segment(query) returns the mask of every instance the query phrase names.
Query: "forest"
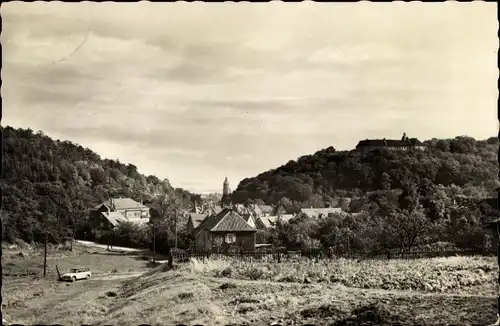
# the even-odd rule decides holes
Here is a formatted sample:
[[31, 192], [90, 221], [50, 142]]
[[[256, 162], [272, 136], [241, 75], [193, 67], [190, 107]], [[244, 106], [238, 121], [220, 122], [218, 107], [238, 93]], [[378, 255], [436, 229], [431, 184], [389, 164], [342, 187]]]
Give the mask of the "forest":
[[337, 151], [332, 147], [321, 150], [312, 155], [306, 155], [279, 167], [262, 173], [255, 177], [242, 180], [232, 195], [232, 201], [238, 203], [260, 199], [269, 204], [274, 204], [284, 200], [288, 202], [297, 203], [296, 207], [326, 207], [340, 197], [356, 198], [365, 196], [373, 191], [405, 189], [411, 186], [417, 188], [424, 197], [429, 196], [439, 188], [451, 195], [462, 195], [475, 198], [484, 198], [492, 194], [499, 185], [497, 156], [498, 148], [498, 137], [477, 141], [471, 137], [463, 136], [452, 139], [434, 139], [424, 142], [428, 147], [428, 151], [398, 151], [381, 149], [365, 153], [358, 151]]
[[[409, 248], [439, 242], [448, 242], [463, 248], [478, 248], [491, 247], [496, 240], [480, 217], [494, 205], [483, 200], [496, 196], [498, 165], [498, 137], [478, 141], [465, 135], [451, 139], [433, 139], [426, 141], [427, 151], [397, 151], [381, 149], [369, 152], [353, 151], [336, 151], [332, 146], [251, 178], [243, 179], [229, 199], [234, 203], [250, 203], [283, 204], [291, 214], [305, 207], [341, 206], [352, 215], [345, 219], [335, 216], [317, 221], [296, 218], [287, 223], [280, 223], [272, 230], [258, 232], [257, 242], [268, 242], [291, 248], [346, 246], [360, 251], [377, 251], [396, 248]], [[41, 132], [3, 127], [2, 232], [4, 242], [19, 239], [29, 242], [41, 242], [49, 229], [50, 242], [59, 242], [70, 236], [81, 237], [83, 230], [88, 230], [88, 210], [111, 197], [128, 197], [148, 203], [156, 220], [156, 248], [168, 250], [174, 245], [174, 221], [177, 220], [177, 243], [180, 248], [189, 246], [189, 237], [186, 231], [186, 216], [181, 216], [180, 210], [192, 208], [193, 200], [201, 202], [201, 196], [172, 186], [168, 181], [140, 174], [136, 166], [102, 158], [91, 150], [68, 141], [53, 140]], [[152, 242], [151, 227], [138, 228], [126, 223], [114, 231], [115, 245], [148, 246]], [[96, 240], [106, 241], [106, 234], [94, 232]]]
[[425, 142], [427, 150], [400, 151], [379, 149], [368, 152], [356, 151], [337, 151], [332, 147], [299, 158], [275, 169], [263, 173], [255, 177], [242, 180], [232, 195], [232, 201], [238, 203], [261, 201], [271, 204], [283, 203], [290, 213], [295, 213], [306, 207], [317, 207], [340, 206], [350, 213], [357, 213], [346, 219], [334, 217], [317, 221], [296, 219], [280, 225], [274, 231], [260, 234], [261, 238], [291, 247], [330, 246], [334, 245], [347, 246], [364, 251], [400, 248], [409, 248], [440, 242], [447, 242], [459, 247], [480, 249], [492, 246], [496, 240], [484, 220], [485, 214], [492, 214], [491, 198], [496, 196], [496, 189], [500, 184], [498, 180], [498, 138], [492, 137], [486, 140], [476, 140], [472, 137], [461, 136], [451, 139], [432, 139]]
[[179, 208], [190, 208], [194, 200], [199, 200], [200, 196], [179, 188], [174, 188], [167, 179], [161, 180], [154, 176], [147, 176], [138, 172], [138, 168], [132, 164], [124, 164], [116, 160], [104, 159], [91, 150], [69, 141], [54, 140], [39, 131], [35, 132], [30, 129], [17, 129], [7, 126], [2, 128], [3, 142], [2, 171], [2, 221], [3, 225], [2, 236], [3, 241], [14, 241], [14, 239], [21, 239], [27, 242], [42, 242], [45, 236], [45, 231], [49, 230], [49, 241], [56, 243], [83, 230], [88, 217], [88, 210], [112, 197], [129, 197], [135, 200], [150, 203], [160, 196], [167, 194], [173, 199]]

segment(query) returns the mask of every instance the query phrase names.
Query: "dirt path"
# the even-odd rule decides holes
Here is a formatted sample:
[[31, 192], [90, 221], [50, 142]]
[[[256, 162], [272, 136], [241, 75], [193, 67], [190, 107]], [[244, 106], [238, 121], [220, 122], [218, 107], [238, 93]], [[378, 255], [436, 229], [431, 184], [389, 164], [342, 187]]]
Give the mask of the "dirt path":
[[129, 279], [131, 278], [138, 277], [144, 274], [144, 272], [130, 272], [132, 273], [114, 274], [104, 276], [100, 276], [92, 278], [94, 280], [105, 280], [103, 281], [118, 280]]
[[[98, 248], [103, 249], [107, 249], [108, 247], [107, 245], [95, 243], [95, 242], [79, 240], [75, 240], [75, 243], [77, 243], [84, 246]], [[148, 249], [141, 249], [124, 247], [114, 246], [111, 249], [114, 251], [134, 252], [138, 252], [143, 251]]]

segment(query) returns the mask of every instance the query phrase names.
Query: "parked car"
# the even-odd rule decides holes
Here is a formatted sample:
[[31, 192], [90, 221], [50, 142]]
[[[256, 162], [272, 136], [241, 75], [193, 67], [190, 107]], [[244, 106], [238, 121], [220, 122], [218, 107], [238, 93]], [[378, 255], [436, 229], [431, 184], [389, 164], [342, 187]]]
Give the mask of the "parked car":
[[89, 268], [76, 268], [72, 269], [67, 273], [62, 276], [62, 280], [75, 282], [76, 280], [85, 279], [89, 279], [91, 276], [91, 272]]

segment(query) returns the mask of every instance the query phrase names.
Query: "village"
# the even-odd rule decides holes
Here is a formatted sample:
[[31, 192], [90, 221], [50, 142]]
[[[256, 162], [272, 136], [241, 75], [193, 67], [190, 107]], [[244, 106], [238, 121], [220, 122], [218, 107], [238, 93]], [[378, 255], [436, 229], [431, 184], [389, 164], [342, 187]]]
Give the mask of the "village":
[[[291, 212], [282, 202], [276, 205], [256, 204], [233, 204], [230, 199], [231, 193], [229, 181], [226, 177], [223, 183], [221, 200], [217, 202], [210, 200], [201, 203], [193, 202], [191, 210], [180, 209], [174, 219], [187, 221], [186, 228], [191, 238], [191, 246], [187, 248], [178, 248], [195, 252], [209, 252], [226, 253], [238, 251], [253, 251], [257, 248], [266, 248], [272, 245], [268, 243], [257, 243], [256, 232], [260, 230], [267, 230], [275, 228], [277, 223], [286, 223], [294, 219], [320, 219], [336, 217], [341, 219], [350, 216], [355, 216], [362, 213], [351, 213], [348, 208], [352, 198], [337, 198], [337, 205], [328, 207], [314, 207], [302, 208], [297, 212]], [[154, 220], [151, 213], [155, 208], [129, 198], [113, 198], [95, 207], [90, 211], [91, 226], [109, 234], [108, 245], [112, 247], [112, 239], [113, 229], [126, 222], [139, 226], [144, 225], [150, 225], [154, 227]], [[425, 150], [426, 146], [416, 138], [409, 139], [405, 132], [400, 140], [384, 139], [363, 140], [359, 142], [355, 150], [365, 152], [377, 149], [402, 150]], [[183, 227], [175, 223], [175, 228]]]
[[500, 192], [498, 119], [494, 118], [498, 97], [498, 6], [491, 2], [433, 4], [421, 2], [369, 3], [306, 2], [295, 3], [205, 2], [78, 3], [17, 1], [2, 4], [2, 109], [2, 253], [1, 325], [231, 325], [296, 326], [483, 325], [500, 326]]

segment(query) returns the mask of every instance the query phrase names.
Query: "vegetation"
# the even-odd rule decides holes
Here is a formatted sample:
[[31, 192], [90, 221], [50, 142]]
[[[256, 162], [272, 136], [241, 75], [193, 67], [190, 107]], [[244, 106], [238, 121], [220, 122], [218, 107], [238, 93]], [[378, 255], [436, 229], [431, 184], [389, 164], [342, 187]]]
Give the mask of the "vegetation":
[[427, 151], [408, 151], [376, 150], [366, 153], [359, 151], [337, 151], [332, 147], [318, 151], [313, 155], [306, 155], [277, 168], [263, 173], [255, 177], [242, 180], [232, 195], [232, 202], [243, 203], [250, 199], [261, 199], [270, 205], [285, 201], [288, 206], [297, 203], [302, 207], [321, 207], [338, 202], [339, 197], [359, 198], [373, 192], [396, 190], [410, 191], [409, 186], [414, 184], [419, 194], [426, 203], [426, 208], [430, 210], [432, 200], [438, 190], [443, 190], [447, 196], [461, 194], [475, 198], [484, 198], [499, 185], [497, 176], [498, 170], [497, 155], [499, 138], [493, 137], [486, 140], [477, 141], [470, 137], [463, 136], [452, 139], [434, 139], [424, 142], [428, 147]]
[[423, 259], [406, 261], [402, 260], [376, 261], [361, 261], [341, 259], [326, 262], [287, 262], [279, 264], [264, 262], [249, 262], [222, 260], [218, 261], [214, 260], [199, 261], [195, 259], [191, 259], [191, 271], [214, 277], [228, 277], [239, 279], [292, 283], [324, 283], [339, 284], [349, 287], [392, 290], [411, 290], [423, 292], [447, 292], [460, 290], [468, 287], [494, 283], [498, 276], [494, 258], [474, 257], [449, 257], [447, 258]]
[[[234, 203], [283, 204], [290, 212], [297, 212], [303, 207], [340, 206], [352, 214], [347, 217], [333, 216], [316, 220], [300, 217], [286, 223], [279, 221], [274, 230], [259, 231], [257, 235], [258, 243], [267, 242], [293, 249], [305, 249], [313, 247], [331, 248], [342, 251], [383, 252], [395, 249], [405, 251], [442, 241], [460, 248], [476, 249], [480, 252], [493, 248], [498, 240], [485, 227], [478, 210], [478, 200], [488, 197], [499, 184], [496, 178], [498, 138], [491, 138], [482, 142], [466, 136], [449, 139], [425, 141], [428, 151], [402, 151], [376, 150], [366, 153], [358, 151], [338, 152], [332, 147], [290, 162], [285, 165], [241, 182], [231, 199]], [[152, 224], [139, 227], [124, 222], [112, 234], [113, 245], [145, 248], [151, 246], [154, 237], [156, 251], [166, 253], [171, 247], [188, 248], [190, 241], [186, 228], [187, 217], [179, 212], [184, 208], [190, 208], [194, 201], [207, 203], [219, 201], [215, 194], [204, 200], [199, 196], [171, 186], [168, 181], [140, 174], [134, 165], [101, 158], [94, 152], [67, 141], [54, 141], [41, 132], [7, 127], [3, 129], [5, 147], [3, 161], [4, 170], [3, 189], [3, 240], [12, 242], [17, 238], [30, 242], [42, 242], [45, 230], [50, 230], [49, 241], [56, 243], [71, 235], [83, 236], [85, 231], [101, 243], [108, 243], [108, 233], [94, 229], [87, 223], [88, 209], [112, 197], [122, 196], [145, 201], [151, 208]]]
[[232, 195], [233, 202], [246, 203], [257, 200], [263, 200], [269, 204], [281, 203], [291, 212], [299, 212], [301, 207], [316, 207], [339, 206], [354, 214], [346, 218], [334, 216], [320, 220], [295, 219], [287, 223], [278, 223], [276, 230], [266, 236], [267, 241], [295, 248], [318, 247], [335, 247], [341, 250], [378, 251], [393, 249], [410, 250], [415, 247], [439, 241], [448, 241], [461, 248], [490, 249], [497, 241], [485, 227], [478, 208], [480, 200], [496, 195], [495, 189], [500, 184], [497, 179], [498, 165], [497, 161], [498, 141], [495, 137], [482, 142], [466, 136], [453, 139], [431, 140], [425, 142], [428, 147], [426, 151], [406, 151], [374, 150], [370, 152], [352, 151], [337, 152], [331, 147], [261, 174], [254, 178], [244, 179]]
[[[117, 160], [103, 159], [91, 150], [68, 141], [52, 140], [40, 131], [36, 133], [29, 129], [17, 129], [7, 126], [2, 129], [4, 142], [2, 192], [2, 240], [11, 242], [18, 238], [28, 242], [43, 242], [45, 230], [51, 230], [48, 241], [59, 244], [66, 237], [76, 235], [82, 237], [85, 230], [89, 231], [87, 221], [89, 209], [111, 197], [129, 197], [137, 201], [142, 200], [146, 203], [153, 203], [157, 197], [166, 194], [176, 202], [178, 208], [191, 207], [193, 200], [199, 200], [200, 196], [178, 188], [173, 188], [167, 180], [160, 180], [154, 176], [146, 176], [139, 173], [137, 167], [131, 164], [123, 164]], [[130, 225], [125, 225], [118, 232], [117, 238], [130, 231]], [[137, 240], [142, 235], [134, 235]]]

